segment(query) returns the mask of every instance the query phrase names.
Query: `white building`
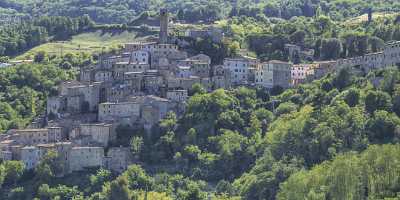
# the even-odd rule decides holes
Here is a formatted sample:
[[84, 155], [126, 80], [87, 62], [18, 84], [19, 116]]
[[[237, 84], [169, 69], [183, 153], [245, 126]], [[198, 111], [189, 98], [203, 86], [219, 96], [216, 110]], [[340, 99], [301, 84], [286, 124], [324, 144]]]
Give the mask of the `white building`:
[[228, 58], [224, 59], [224, 67], [230, 70], [231, 78], [231, 80], [234, 85], [247, 84], [249, 83], [249, 80], [251, 76], [251, 71], [256, 68], [258, 64], [258, 60], [253, 58], [243, 57], [239, 58]]

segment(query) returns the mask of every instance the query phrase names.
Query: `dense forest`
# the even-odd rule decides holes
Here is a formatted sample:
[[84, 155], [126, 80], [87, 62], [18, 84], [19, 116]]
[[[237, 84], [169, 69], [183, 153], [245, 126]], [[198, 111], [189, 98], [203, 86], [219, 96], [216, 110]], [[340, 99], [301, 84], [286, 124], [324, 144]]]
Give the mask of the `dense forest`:
[[93, 25], [93, 23], [87, 15], [83, 17], [76, 18], [62, 17], [42, 17], [32, 20], [23, 20], [22, 22], [2, 27], [0, 30], [0, 56], [15, 56], [31, 48], [49, 41], [50, 40], [65, 40], [74, 35], [89, 30]]
[[288, 19], [294, 16], [301, 16], [312, 17], [319, 13], [325, 14], [335, 20], [340, 20], [351, 17], [358, 16], [365, 13], [372, 7], [375, 11], [383, 11], [387, 12], [400, 10], [400, 3], [396, 0], [324, 0], [238, 0], [231, 1], [223, 0], [151, 0], [144, 1], [140, 0], [103, 0], [99, 1], [85, 0], [42, 1], [36, 0], [4, 0], [0, 2], [0, 7], [23, 14], [33, 17], [37, 17], [45, 15], [54, 16], [63, 16], [78, 17], [87, 14], [95, 21], [99, 23], [128, 23], [145, 11], [158, 12], [160, 7], [166, 7], [179, 19], [191, 22], [200, 20], [205, 21], [212, 21], [221, 19], [232, 16], [238, 16], [242, 15], [256, 17], [276, 17]]

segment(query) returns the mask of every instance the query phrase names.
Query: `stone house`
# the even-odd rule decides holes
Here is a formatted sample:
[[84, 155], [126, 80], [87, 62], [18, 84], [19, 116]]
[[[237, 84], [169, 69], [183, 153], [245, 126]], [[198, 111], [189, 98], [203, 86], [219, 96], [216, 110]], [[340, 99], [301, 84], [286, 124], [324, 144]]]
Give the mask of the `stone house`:
[[26, 169], [32, 169], [36, 167], [40, 160], [40, 155], [39, 150], [37, 147], [31, 146], [28, 146], [21, 148], [21, 160], [25, 165]]
[[101, 122], [119, 122], [117, 123], [124, 122], [130, 124], [135, 121], [140, 117], [140, 104], [133, 102], [120, 102], [112, 103], [109, 102], [105, 103], [99, 104], [98, 119]]
[[261, 64], [261, 66], [256, 70], [255, 79], [255, 84], [267, 88], [272, 88], [276, 86], [279, 86], [283, 88], [289, 88], [291, 85], [291, 70], [293, 65], [290, 63], [285, 62], [281, 61], [269, 61], [269, 62]]
[[114, 80], [113, 77], [113, 73], [112, 71], [100, 70], [101, 71], [96, 71], [94, 74], [94, 81], [97, 82], [109, 82]]
[[188, 97], [188, 91], [186, 90], [169, 90], [171, 91], [167, 91], [167, 96], [166, 94], [167, 99], [174, 102], [178, 102], [181, 103], [187, 101]]
[[139, 63], [150, 64], [150, 53], [147, 51], [141, 50], [138, 50], [131, 52], [130, 63]]
[[297, 65], [293, 65], [293, 67], [291, 69], [291, 73], [292, 85], [297, 85], [305, 82], [308, 78], [309, 77], [313, 75], [314, 73], [315, 64], [299, 64]]
[[72, 130], [69, 136], [69, 139], [75, 143], [79, 143], [81, 146], [92, 145], [104, 147], [107, 147], [109, 143], [115, 140], [116, 136], [115, 127], [111, 124], [100, 123], [98, 124], [81, 124], [79, 127]]
[[68, 170], [69, 172], [80, 171], [84, 170], [86, 168], [101, 167], [103, 163], [104, 155], [104, 148], [102, 147], [72, 147], [69, 154], [68, 165]]
[[240, 57], [236, 58], [228, 58], [224, 59], [224, 67], [230, 70], [232, 84], [235, 85], [239, 85], [248, 84], [251, 76], [251, 71], [252, 71], [258, 67], [258, 60], [254, 58], [246, 57]]
[[17, 143], [24, 145], [32, 145], [44, 143], [48, 143], [60, 141], [64, 139], [65, 137], [64, 135], [61, 127], [47, 127], [49, 128], [41, 129], [27, 129], [15, 130], [13, 134], [14, 134], [18, 137], [16, 139]]
[[79, 85], [70, 87], [67, 88], [66, 100], [67, 106], [66, 105], [68, 113], [73, 113], [92, 112], [97, 111], [98, 105], [100, 101], [100, 89], [101, 83], [97, 82], [94, 82], [96, 83], [86, 85], [86, 84]]
[[212, 82], [212, 89], [217, 89], [222, 88], [227, 89], [231, 88], [231, 82], [232, 84], [230, 70], [222, 65], [218, 65], [213, 67], [211, 80]]
[[129, 165], [133, 164], [133, 156], [129, 148], [125, 147], [113, 147], [108, 150], [107, 154], [104, 158], [103, 162], [103, 166], [107, 169], [116, 172], [121, 173], [125, 171]]
[[124, 73], [129, 72], [144, 72], [150, 69], [150, 65], [149, 64], [141, 63], [134, 63], [124, 62], [120, 62], [113, 65], [113, 73], [114, 79], [119, 80], [123, 80], [124, 77]]

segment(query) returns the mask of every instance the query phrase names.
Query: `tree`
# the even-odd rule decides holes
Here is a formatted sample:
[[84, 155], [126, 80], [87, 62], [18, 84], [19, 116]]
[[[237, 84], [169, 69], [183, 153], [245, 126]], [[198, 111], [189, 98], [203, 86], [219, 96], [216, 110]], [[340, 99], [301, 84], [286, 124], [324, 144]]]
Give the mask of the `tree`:
[[134, 138], [133, 136], [130, 143], [131, 151], [134, 155], [139, 155], [141, 152], [143, 148], [144, 143], [143, 141], [143, 137], [138, 136], [134, 136]]
[[3, 184], [6, 177], [6, 170], [4, 166], [5, 165], [0, 165], [0, 189], [1, 189]]
[[371, 51], [373, 52], [377, 52], [383, 49], [384, 45], [384, 41], [381, 39], [375, 36], [373, 36], [368, 39], [368, 43], [369, 43], [371, 47]]
[[26, 200], [27, 198], [23, 187], [15, 187], [17, 188], [13, 188], [8, 195], [8, 198], [14, 200]]
[[42, 51], [40, 51], [36, 53], [34, 57], [34, 62], [38, 63], [42, 63], [41, 62], [45, 61], [46, 56], [46, 52]]
[[368, 91], [365, 100], [365, 108], [368, 113], [372, 114], [377, 110], [383, 110], [390, 111], [392, 107], [391, 99], [390, 95], [385, 92], [379, 91]]
[[6, 176], [5, 177], [5, 183], [15, 185], [19, 180], [23, 174], [25, 169], [25, 166], [23, 162], [19, 161], [5, 161], [3, 165], [4, 167]]
[[192, 85], [192, 88], [190, 94], [191, 92], [191, 95], [201, 94], [205, 94], [207, 92], [201, 84], [197, 83], [196, 83]]
[[35, 169], [36, 177], [39, 181], [44, 183], [48, 183], [50, 182], [52, 177], [59, 175], [64, 173], [64, 163], [60, 160], [64, 160], [63, 159], [59, 159], [59, 156], [57, 152], [53, 151], [48, 151], [38, 164]]
[[97, 170], [96, 174], [90, 176], [89, 181], [90, 179], [90, 186], [91, 192], [101, 191], [102, 187], [107, 181], [111, 181], [112, 177], [112, 175], [110, 171], [105, 169], [101, 169]]
[[346, 68], [342, 68], [337, 74], [333, 82], [334, 82], [335, 87], [340, 90], [342, 90], [348, 86], [350, 84], [351, 84], [352, 79], [351, 75], [349, 71], [350, 70]]
[[326, 39], [322, 40], [321, 47], [321, 58], [325, 60], [338, 59], [342, 50], [342, 46], [341, 41], [335, 38], [330, 38], [332, 39]]
[[306, 32], [302, 30], [299, 30], [295, 32], [290, 35], [289, 38], [291, 42], [297, 45], [302, 46], [304, 45], [304, 40], [306, 36]]
[[138, 165], [132, 165], [128, 167], [128, 168], [122, 175], [123, 178], [127, 180], [127, 184], [130, 189], [135, 190], [142, 190], [149, 191], [153, 186], [153, 181], [152, 177], [148, 176], [144, 170]]
[[114, 199], [123, 200], [130, 200], [131, 198], [131, 193], [128, 187], [128, 181], [125, 176], [120, 176], [115, 180], [111, 182], [104, 187], [104, 189], [103, 193], [105, 193], [106, 199], [109, 200], [116, 200]]
[[353, 88], [349, 89], [345, 95], [344, 99], [347, 104], [351, 107], [352, 107], [356, 106], [359, 102], [360, 95], [357, 89]]
[[388, 113], [387, 111], [381, 110], [377, 110], [376, 112], [375, 110], [373, 117], [370, 118], [367, 124], [367, 130], [369, 131], [370, 139], [370, 140], [375, 141], [392, 141], [394, 137], [398, 134], [400, 134], [400, 118], [399, 118], [393, 113]]

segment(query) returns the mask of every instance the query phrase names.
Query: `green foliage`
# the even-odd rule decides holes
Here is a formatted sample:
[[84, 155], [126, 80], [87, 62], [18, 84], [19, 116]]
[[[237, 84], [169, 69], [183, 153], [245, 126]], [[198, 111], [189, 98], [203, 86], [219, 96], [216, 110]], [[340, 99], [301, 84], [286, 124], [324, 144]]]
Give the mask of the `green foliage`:
[[76, 186], [72, 187], [70, 187], [63, 185], [59, 185], [56, 187], [52, 188], [48, 185], [46, 184], [42, 184], [38, 189], [38, 197], [42, 200], [53, 200], [58, 199], [63, 200], [67, 200], [79, 198], [82, 194], [81, 193]]
[[0, 69], [0, 132], [13, 128], [25, 127], [27, 123], [33, 119], [36, 115], [44, 110], [45, 101], [46, 96], [57, 91], [53, 88], [62, 81], [73, 79], [74, 75], [72, 71], [65, 71], [60, 69], [54, 65], [49, 63], [50, 64], [27, 64], [15, 66], [15, 67]]
[[64, 160], [63, 158], [59, 156], [57, 152], [53, 151], [48, 151], [41, 159], [40, 163], [36, 166], [35, 171], [36, 177], [39, 182], [44, 183], [49, 183], [53, 177], [60, 175], [62, 175], [64, 172], [63, 164]]
[[101, 191], [102, 187], [103, 186], [105, 182], [113, 180], [112, 179], [112, 175], [110, 171], [103, 169], [99, 169], [96, 173], [96, 174], [90, 176], [90, 184], [91, 192], [97, 192]]
[[280, 191], [277, 196], [277, 199], [294, 200], [299, 199], [324, 199], [328, 197], [335, 199], [385, 199], [398, 198], [399, 178], [398, 174], [400, 173], [398, 166], [400, 162], [399, 157], [400, 149], [400, 145], [387, 145], [379, 146], [375, 145], [370, 147], [360, 154], [350, 153], [338, 156], [332, 161], [328, 161], [314, 167], [310, 171], [303, 170], [294, 174], [280, 186]]
[[[0, 56], [13, 56], [26, 50], [33, 47], [46, 42], [51, 38], [48, 37], [53, 37], [53, 39], [62, 40], [68, 39], [69, 37], [73, 35], [90, 29], [93, 25], [91, 20], [86, 16], [84, 17], [75, 18], [63, 17], [41, 17], [37, 19], [24, 21], [20, 23], [16, 23], [5, 27], [1, 29], [0, 34]], [[41, 62], [44, 58], [44, 54], [38, 54], [34, 57], [37, 62]]]
[[366, 96], [365, 99], [365, 107], [367, 111], [371, 114], [372, 114], [377, 110], [385, 110], [390, 111], [392, 106], [391, 99], [390, 95], [385, 92], [381, 91], [369, 91]]
[[126, 177], [128, 188], [134, 190], [149, 190], [153, 187], [154, 181], [152, 178], [153, 177], [148, 176], [144, 170], [138, 165], [132, 165], [128, 167], [128, 168], [122, 175], [122, 177]]
[[4, 166], [5, 176], [4, 180], [5, 184], [11, 185], [15, 185], [23, 175], [25, 168], [25, 164], [20, 161], [7, 161], [3, 163], [2, 166]]

